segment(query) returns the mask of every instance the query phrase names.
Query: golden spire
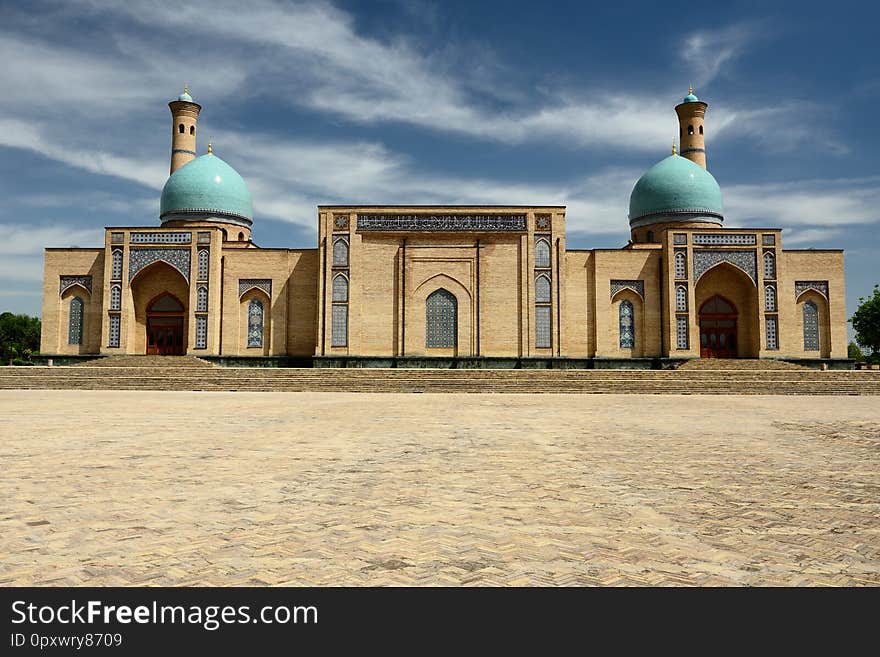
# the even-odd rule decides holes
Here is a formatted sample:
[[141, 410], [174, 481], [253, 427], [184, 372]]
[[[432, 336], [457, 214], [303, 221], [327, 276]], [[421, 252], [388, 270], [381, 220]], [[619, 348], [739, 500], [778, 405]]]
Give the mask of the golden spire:
[[689, 84], [689, 95], [692, 95], [694, 91], [694, 89], [692, 84], [693, 83]]
[[672, 155], [677, 155], [677, 149], [675, 139], [673, 139], [672, 144]]
[[207, 148], [207, 150], [208, 154], [212, 154], [213, 152], [212, 142], [209, 142]]
[[186, 94], [188, 94], [188, 85], [186, 82], [184, 85], [184, 89], [183, 93]]

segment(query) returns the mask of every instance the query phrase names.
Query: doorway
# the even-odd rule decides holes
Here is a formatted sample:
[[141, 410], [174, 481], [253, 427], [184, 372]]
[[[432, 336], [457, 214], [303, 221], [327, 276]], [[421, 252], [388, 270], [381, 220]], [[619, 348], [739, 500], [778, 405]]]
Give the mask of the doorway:
[[699, 314], [700, 338], [700, 357], [705, 358], [737, 358], [737, 327], [738, 313], [736, 308], [730, 301], [719, 295], [715, 295], [708, 300], [700, 307]]
[[147, 344], [146, 351], [147, 355], [183, 355], [185, 350], [184, 341], [184, 306], [177, 298], [168, 293], [163, 293], [153, 300], [147, 307]]

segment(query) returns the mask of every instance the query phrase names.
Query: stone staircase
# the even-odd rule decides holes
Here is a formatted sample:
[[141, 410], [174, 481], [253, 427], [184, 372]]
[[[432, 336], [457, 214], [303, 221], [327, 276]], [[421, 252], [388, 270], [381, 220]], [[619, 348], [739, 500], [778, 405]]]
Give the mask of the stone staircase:
[[729, 371], [733, 370], [740, 371], [803, 371], [810, 369], [798, 364], [776, 360], [748, 359], [723, 359], [701, 358], [689, 360], [682, 364], [678, 369], [698, 371]]
[[75, 367], [124, 367], [149, 368], [214, 367], [207, 361], [191, 356], [125, 355], [120, 356], [110, 356], [76, 364]]
[[184, 360], [167, 357], [132, 357], [137, 363], [129, 366], [126, 356], [69, 367], [0, 367], [0, 389], [151, 390], [179, 391], [380, 392], [434, 393], [455, 392], [508, 393], [534, 394], [551, 393], [716, 394], [825, 395], [880, 395], [880, 371], [821, 371], [794, 366], [776, 369], [745, 366], [742, 361], [733, 361], [738, 367], [730, 369], [707, 369], [697, 366], [682, 367], [676, 370], [542, 370], [523, 369], [473, 370], [351, 368], [347, 369], [247, 368], [214, 367], [197, 359]]

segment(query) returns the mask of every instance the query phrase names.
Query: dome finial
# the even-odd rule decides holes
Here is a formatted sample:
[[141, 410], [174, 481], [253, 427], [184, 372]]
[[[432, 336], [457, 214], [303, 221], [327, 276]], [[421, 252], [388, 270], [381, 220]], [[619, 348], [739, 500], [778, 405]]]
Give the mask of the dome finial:
[[675, 139], [673, 139], [672, 142], [672, 155], [677, 155], [677, 148]]
[[689, 86], [689, 94], [693, 94], [694, 93], [694, 89], [692, 83], [690, 83]]
[[207, 148], [207, 153], [209, 154], [213, 154], [213, 150], [212, 141], [209, 141]]

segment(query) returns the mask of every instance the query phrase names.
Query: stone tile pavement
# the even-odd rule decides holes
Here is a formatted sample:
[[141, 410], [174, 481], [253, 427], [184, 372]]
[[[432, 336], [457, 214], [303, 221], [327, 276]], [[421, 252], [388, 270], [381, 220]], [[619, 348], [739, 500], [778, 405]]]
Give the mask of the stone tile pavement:
[[849, 397], [259, 393], [52, 391], [0, 391], [0, 585], [880, 585], [880, 407], [869, 399]]

